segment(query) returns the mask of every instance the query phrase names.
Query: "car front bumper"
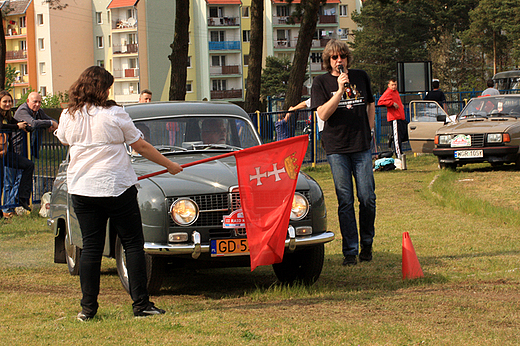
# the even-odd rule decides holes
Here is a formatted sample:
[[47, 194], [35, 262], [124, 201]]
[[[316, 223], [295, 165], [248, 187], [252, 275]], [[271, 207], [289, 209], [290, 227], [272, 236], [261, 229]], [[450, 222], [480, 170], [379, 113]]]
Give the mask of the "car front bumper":
[[[151, 255], [155, 255], [170, 256], [191, 254], [194, 259], [198, 258], [201, 253], [210, 253], [210, 244], [201, 244], [200, 239], [200, 234], [197, 232], [193, 232], [192, 240], [193, 242], [189, 244], [160, 244], [148, 242], [145, 242], [144, 248], [145, 252]], [[294, 251], [297, 247], [301, 247], [325, 243], [332, 241], [335, 237], [334, 233], [327, 231], [316, 235], [300, 236], [296, 237], [293, 229], [290, 226], [288, 232], [289, 236], [285, 241], [285, 248], [289, 248], [289, 251]]]
[[[519, 146], [499, 146], [495, 147], [472, 147], [450, 148], [435, 148], [432, 153], [436, 155], [441, 163], [476, 163], [480, 162], [501, 163], [515, 162], [518, 156]], [[459, 151], [462, 150], [483, 150], [483, 157], [473, 158], [455, 158], [455, 151]]]

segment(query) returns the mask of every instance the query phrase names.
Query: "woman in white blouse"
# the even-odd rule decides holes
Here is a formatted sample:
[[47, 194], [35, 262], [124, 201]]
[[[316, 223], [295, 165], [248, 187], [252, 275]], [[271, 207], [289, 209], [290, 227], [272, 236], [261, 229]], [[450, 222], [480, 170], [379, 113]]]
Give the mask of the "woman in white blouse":
[[62, 112], [58, 128], [55, 134], [63, 144], [70, 146], [70, 160], [67, 173], [68, 188], [82, 233], [83, 247], [80, 262], [80, 281], [83, 296], [81, 302], [82, 310], [77, 317], [81, 321], [92, 319], [97, 312], [100, 281], [100, 269], [108, 218], [116, 230], [125, 250], [129, 278], [130, 294], [133, 301], [133, 311], [135, 316], [145, 316], [166, 313], [150, 302], [146, 286], [147, 282], [143, 232], [140, 213], [137, 201], [137, 177], [132, 167], [124, 143], [128, 144], [136, 151], [146, 158], [165, 167], [172, 174], [178, 174], [183, 168], [162, 155], [151, 145], [143, 139], [143, 134], [136, 128], [128, 114], [112, 100], [107, 100], [114, 78], [109, 72], [98, 66], [93, 66], [86, 69], [69, 90], [69, 108]]

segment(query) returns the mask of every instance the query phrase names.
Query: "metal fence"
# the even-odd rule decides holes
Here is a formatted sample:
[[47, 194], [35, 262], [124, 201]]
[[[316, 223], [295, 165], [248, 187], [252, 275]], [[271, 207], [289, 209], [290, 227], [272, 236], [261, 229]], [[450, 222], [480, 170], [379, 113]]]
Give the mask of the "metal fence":
[[[19, 154], [31, 159], [34, 163], [32, 203], [39, 204], [44, 193], [52, 191], [53, 182], [57, 174], [60, 163], [66, 158], [66, 149], [57, 139], [53, 134], [48, 132], [47, 129], [41, 129], [29, 134], [21, 132], [23, 139], [22, 146], [14, 150]], [[3, 179], [0, 184], [0, 208], [5, 209], [18, 207], [17, 199], [19, 182], [21, 170], [19, 170], [15, 161], [9, 162], [5, 154], [0, 158], [1, 162], [0, 167]], [[0, 131], [3, 135], [12, 136], [11, 131]], [[13, 151], [13, 148], [8, 149]], [[18, 180], [18, 185], [15, 181]]]

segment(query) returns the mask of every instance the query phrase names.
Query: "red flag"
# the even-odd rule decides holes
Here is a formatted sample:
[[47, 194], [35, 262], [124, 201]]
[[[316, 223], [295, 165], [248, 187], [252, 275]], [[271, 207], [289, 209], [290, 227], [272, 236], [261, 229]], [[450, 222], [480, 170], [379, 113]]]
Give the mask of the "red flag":
[[291, 209], [299, 171], [303, 161], [308, 145], [308, 135], [303, 135], [235, 152], [239, 187], [241, 199], [241, 206], [244, 214], [251, 260], [251, 268], [252, 272], [258, 265], [268, 265], [282, 262], [287, 231], [289, 225]]

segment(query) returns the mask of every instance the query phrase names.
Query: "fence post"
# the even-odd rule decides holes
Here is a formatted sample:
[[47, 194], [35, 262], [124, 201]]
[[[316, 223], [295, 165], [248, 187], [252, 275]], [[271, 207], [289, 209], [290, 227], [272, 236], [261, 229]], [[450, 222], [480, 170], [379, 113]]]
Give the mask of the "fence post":
[[261, 132], [260, 119], [260, 111], [258, 110], [254, 113], [256, 113], [257, 119], [257, 130], [259, 135], [261, 136]]

